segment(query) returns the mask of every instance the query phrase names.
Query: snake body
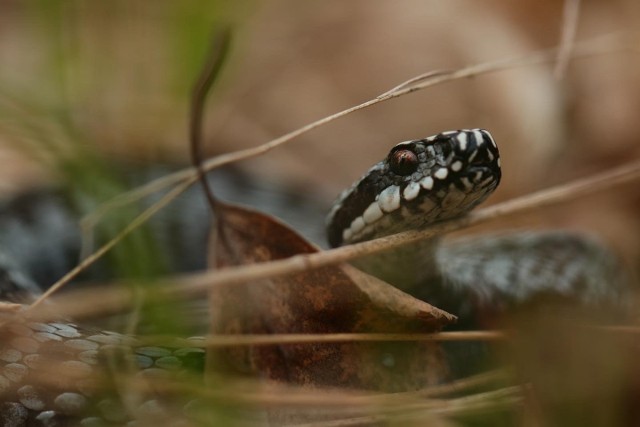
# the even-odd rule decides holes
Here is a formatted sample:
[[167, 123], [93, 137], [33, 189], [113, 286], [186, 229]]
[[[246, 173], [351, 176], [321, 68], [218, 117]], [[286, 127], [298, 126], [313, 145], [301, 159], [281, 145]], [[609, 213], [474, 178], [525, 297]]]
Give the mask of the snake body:
[[[0, 349], [0, 418], [5, 426], [104, 425], [125, 423], [132, 412], [151, 420], [168, 421], [168, 404], [188, 412], [195, 402], [183, 402], [178, 396], [169, 403], [152, 398], [127, 404], [102, 395], [95, 385], [98, 379], [108, 377], [103, 354], [126, 354], [130, 369], [139, 370], [138, 375], [164, 376], [200, 370], [204, 363], [204, 350], [198, 345], [182, 345], [171, 348], [145, 346], [134, 338], [106, 331], [92, 331], [71, 323], [7, 323], [3, 328]], [[340, 195], [328, 216], [327, 229], [329, 244], [338, 246], [423, 226], [465, 214], [487, 198], [499, 184], [501, 176], [499, 151], [488, 131], [477, 129], [445, 132], [423, 139], [403, 142], [394, 146], [384, 160], [375, 165], [356, 183]], [[441, 244], [436, 239], [408, 247], [390, 257], [368, 260], [365, 264], [378, 266], [383, 277], [391, 267], [410, 272], [427, 270], [427, 274], [412, 274], [413, 282], [411, 292], [456, 314], [473, 313], [472, 303], [479, 300], [490, 301], [498, 297], [508, 301], [523, 300], [537, 290], [554, 289], [548, 278], [572, 276], [561, 284], [559, 291], [571, 295], [580, 293], [597, 302], [605, 298], [620, 298], [619, 293], [602, 286], [618, 268], [608, 252], [589, 240], [554, 232], [547, 234], [504, 236], [463, 244]], [[9, 298], [16, 290], [32, 291], [29, 281], [8, 279], [4, 285], [3, 296]], [[465, 259], [471, 260], [469, 269], [462, 266]], [[548, 275], [532, 284], [531, 276], [542, 277]], [[562, 269], [571, 271], [571, 275], [562, 274]], [[602, 269], [588, 268], [597, 263]]]

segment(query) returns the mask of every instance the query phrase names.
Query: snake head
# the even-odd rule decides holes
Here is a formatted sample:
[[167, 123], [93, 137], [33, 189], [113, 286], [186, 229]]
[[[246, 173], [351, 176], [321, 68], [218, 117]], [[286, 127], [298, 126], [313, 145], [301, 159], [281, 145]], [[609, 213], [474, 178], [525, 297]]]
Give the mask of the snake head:
[[500, 159], [496, 143], [487, 130], [471, 129], [444, 132], [424, 139], [402, 142], [393, 147], [385, 159], [375, 165], [359, 180], [339, 196], [327, 218], [328, 243], [333, 247], [365, 240], [425, 226], [435, 222], [463, 215], [483, 201], [495, 190], [501, 178]]

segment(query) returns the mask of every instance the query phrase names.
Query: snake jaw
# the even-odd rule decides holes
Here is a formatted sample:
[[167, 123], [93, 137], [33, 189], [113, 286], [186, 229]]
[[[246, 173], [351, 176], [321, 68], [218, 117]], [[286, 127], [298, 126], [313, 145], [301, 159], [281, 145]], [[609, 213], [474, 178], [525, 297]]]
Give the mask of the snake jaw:
[[327, 228], [329, 243], [333, 247], [391, 234], [410, 229], [423, 227], [431, 223], [465, 214], [487, 198], [496, 188], [501, 178], [500, 159], [496, 143], [487, 130], [471, 129], [444, 132], [424, 139], [401, 142], [392, 148], [386, 159], [373, 166], [363, 177], [340, 195], [327, 219]]

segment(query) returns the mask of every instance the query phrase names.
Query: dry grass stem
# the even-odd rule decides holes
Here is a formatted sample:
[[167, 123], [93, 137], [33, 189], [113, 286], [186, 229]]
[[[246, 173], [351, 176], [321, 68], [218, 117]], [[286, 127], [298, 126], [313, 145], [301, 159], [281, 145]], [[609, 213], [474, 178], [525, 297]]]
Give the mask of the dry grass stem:
[[[640, 160], [592, 176], [514, 199], [482, 209], [460, 218], [435, 224], [421, 231], [412, 230], [374, 240], [306, 255], [297, 255], [286, 259], [199, 273], [171, 277], [164, 280], [164, 286], [159, 283], [155, 286], [159, 296], [174, 295], [193, 296], [202, 294], [213, 286], [229, 285], [284, 275], [337, 264], [371, 254], [391, 249], [440, 234], [469, 227], [510, 215], [520, 214], [547, 206], [564, 202], [640, 179]], [[95, 315], [101, 312], [112, 312], [118, 304], [127, 305], [126, 293], [115, 286], [91, 291], [97, 296], [96, 303], [88, 309], [86, 304], [68, 294], [57, 306], [66, 315]], [[83, 263], [70, 272], [36, 302], [30, 308], [35, 308], [46, 298], [66, 283], [87, 264]], [[154, 205], [139, 216], [119, 235], [119, 239], [124, 238], [125, 232], [148, 218], [158, 207]], [[183, 188], [184, 184], [166, 195], [162, 200], [167, 204], [171, 196]], [[103, 247], [97, 252], [101, 255], [116, 243], [112, 240], [109, 247]], [[52, 310], [42, 307], [43, 316], [51, 316]], [[92, 296], [84, 294], [88, 299]]]
[[[311, 406], [315, 408], [329, 407], [334, 408], [369, 408], [379, 406], [399, 406], [424, 404], [426, 399], [414, 399], [391, 393], [376, 393], [368, 391], [346, 390], [331, 388], [307, 388], [293, 385], [277, 384], [270, 382], [263, 383], [254, 381], [239, 382], [231, 378], [223, 377], [217, 377], [217, 383], [213, 382], [211, 386], [202, 386], [192, 382], [176, 381], [165, 377], [152, 382], [152, 389], [174, 392], [180, 391], [203, 398], [215, 400], [218, 404], [248, 404], [263, 407], [278, 407], [282, 406], [307, 408]], [[127, 381], [130, 389], [145, 391], [149, 389], [150, 383], [148, 378], [133, 377], [124, 375], [122, 380]]]
[[506, 216], [520, 214], [547, 206], [564, 202], [640, 179], [640, 160], [592, 176], [514, 199], [473, 212], [466, 216], [432, 225], [421, 231], [412, 230], [373, 240], [306, 255], [297, 255], [286, 259], [254, 264], [248, 266], [232, 267], [185, 276], [181, 281], [180, 289], [188, 293], [200, 293], [213, 286], [230, 285], [289, 274], [337, 264], [433, 237], [437, 235], [477, 225]]
[[160, 177], [129, 191], [125, 192], [102, 204], [92, 212], [82, 218], [80, 222], [82, 231], [94, 227], [112, 210], [138, 201], [150, 195], [175, 185], [181, 184], [185, 184], [187, 188], [198, 180], [198, 177], [196, 168], [191, 167]]
[[433, 420], [435, 415], [457, 415], [474, 413], [484, 410], [506, 407], [512, 408], [515, 404], [520, 404], [523, 400], [521, 387], [514, 386], [455, 399], [430, 401], [407, 405], [393, 405], [383, 402], [381, 406], [368, 410], [376, 415], [371, 415], [299, 424], [295, 424], [296, 427], [332, 427], [358, 425], [368, 425], [375, 422], [394, 422], [426, 420]]
[[512, 408], [523, 403], [522, 387], [509, 387], [502, 389], [496, 390], [456, 399], [444, 400], [422, 404], [415, 407], [406, 407], [394, 408], [393, 412], [386, 408], [374, 411], [378, 414], [366, 416], [292, 425], [296, 427], [338, 427], [367, 425], [386, 422], [394, 424], [402, 422], [412, 422], [411, 425], [417, 421], [433, 420], [435, 415], [456, 415], [471, 414], [503, 408]]
[[[165, 378], [153, 382], [152, 390], [164, 390], [173, 392], [182, 391], [209, 399], [215, 399], [217, 403], [246, 404], [261, 407], [275, 407], [328, 408], [363, 408], [369, 411], [384, 412], [404, 412], [414, 410], [432, 410], [449, 413], [453, 410], [458, 410], [474, 408], [478, 404], [508, 398], [521, 397], [523, 386], [511, 386], [489, 391], [451, 399], [433, 399], [417, 398], [406, 393], [377, 393], [368, 391], [348, 390], [329, 388], [310, 388], [269, 383], [264, 384], [253, 381], [238, 383], [231, 379], [220, 377], [217, 384], [225, 386], [217, 388], [215, 384], [208, 388], [189, 382], [175, 381]], [[133, 378], [125, 375], [122, 380], [127, 381], [130, 389], [147, 390], [149, 385], [148, 379]]]
[[[486, 221], [479, 219], [483, 216], [480, 211], [473, 216], [442, 224], [419, 233], [411, 232], [308, 256], [296, 256], [283, 261], [276, 261], [248, 267], [226, 269], [216, 273], [212, 279], [210, 272], [190, 280], [197, 282], [187, 286], [198, 289], [207, 285], [198, 279], [212, 280], [216, 284], [227, 282], [236, 283], [250, 280], [261, 277], [271, 277], [337, 263], [428, 237], [438, 232], [443, 232]], [[259, 146], [218, 156], [205, 162], [203, 168], [208, 171], [226, 164], [263, 154], [309, 131], [356, 111], [390, 99], [445, 82], [506, 69], [551, 61], [557, 49], [553, 49], [519, 57], [484, 63], [448, 72], [444, 71], [432, 72], [414, 78], [398, 86], [395, 90], [302, 127], [294, 131]], [[49, 288], [39, 299], [32, 304], [32, 308], [36, 307], [106, 253], [121, 240], [144, 223], [151, 217], [183, 192], [198, 179], [198, 172], [193, 167], [161, 178], [112, 200], [96, 211], [105, 214], [112, 206], [121, 206], [124, 202], [174, 183], [180, 184], [139, 215], [124, 229], [116, 236], [90, 255]], [[609, 53], [627, 46], [619, 36], [607, 36], [576, 44], [571, 56], [575, 57]], [[84, 219], [84, 228], [99, 221], [100, 216], [93, 215]]]
[[[115, 367], [110, 373], [113, 380], [122, 385], [120, 392], [123, 396], [135, 394], [141, 396], [150, 391], [157, 392], [179, 393], [215, 401], [219, 404], [238, 404], [264, 408], [286, 407], [291, 408], [330, 408], [334, 411], [344, 410], [350, 417], [372, 413], [393, 414], [415, 411], [433, 411], [447, 413], [475, 409], [478, 405], [509, 398], [519, 398], [522, 392], [522, 386], [512, 386], [450, 399], [431, 399], [429, 395], [418, 392], [394, 393], [384, 393], [361, 390], [348, 390], [332, 388], [311, 388], [260, 380], [242, 380], [221, 376], [209, 387], [190, 380], [188, 376], [180, 379], [136, 376]], [[33, 380], [40, 388], [59, 385], [59, 371], [44, 368]], [[476, 380], [476, 384], [487, 384], [487, 380], [481, 383]]]
[[523, 386], [511, 386], [500, 389], [484, 392], [449, 400], [439, 401], [443, 403], [440, 408], [431, 409], [437, 414], [450, 415], [457, 415], [475, 413], [489, 409], [494, 409], [498, 407], [504, 407], [513, 408], [515, 405], [523, 403]]
[[[391, 99], [446, 82], [472, 77], [488, 73], [553, 61], [558, 49], [550, 49], [518, 57], [483, 63], [455, 70], [439, 70], [427, 72], [406, 81], [379, 96], [309, 124], [258, 146], [214, 157], [203, 163], [203, 169], [209, 171], [228, 164], [261, 155], [319, 127], [352, 113]], [[157, 179], [118, 196], [102, 205], [93, 212], [82, 219], [83, 228], [92, 227], [113, 209], [133, 202], [173, 185], [184, 184], [185, 189], [197, 181], [197, 169], [192, 167], [178, 171]], [[574, 58], [613, 53], [622, 50], [632, 50], [625, 38], [618, 35], [610, 35], [592, 39], [576, 44], [568, 58]]]
[[508, 369], [497, 369], [457, 380], [448, 383], [430, 387], [421, 390], [401, 393], [398, 393], [402, 395], [421, 397], [428, 397], [432, 398], [457, 393], [461, 393], [467, 390], [495, 383], [508, 381], [512, 374]]
[[139, 337], [142, 345], [167, 345], [177, 347], [204, 347], [202, 348], [242, 346], [277, 345], [313, 343], [367, 342], [446, 341], [500, 341], [507, 338], [507, 334], [500, 331], [457, 331], [455, 332], [425, 333], [410, 333], [406, 334], [398, 333], [340, 333], [318, 334], [245, 334], [209, 335], [196, 344], [191, 340], [178, 339], [169, 337]]
[[119, 234], [102, 246], [96, 251], [87, 257], [80, 263], [55, 283], [35, 301], [29, 306], [28, 311], [37, 307], [51, 295], [60, 289], [97, 260], [133, 231], [143, 224], [158, 211], [171, 202], [174, 198], [185, 190], [190, 184], [183, 183], [173, 189], [165, 195], [156, 203], [145, 210], [132, 220]]

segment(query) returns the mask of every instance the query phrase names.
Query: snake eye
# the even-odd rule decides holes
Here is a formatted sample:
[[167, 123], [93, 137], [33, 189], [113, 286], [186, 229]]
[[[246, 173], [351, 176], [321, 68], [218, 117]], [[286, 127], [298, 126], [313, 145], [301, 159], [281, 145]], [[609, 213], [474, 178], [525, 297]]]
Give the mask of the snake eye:
[[388, 160], [390, 167], [391, 171], [398, 175], [408, 175], [412, 173], [417, 169], [418, 163], [418, 158], [414, 152], [406, 149], [401, 149], [390, 153]]

